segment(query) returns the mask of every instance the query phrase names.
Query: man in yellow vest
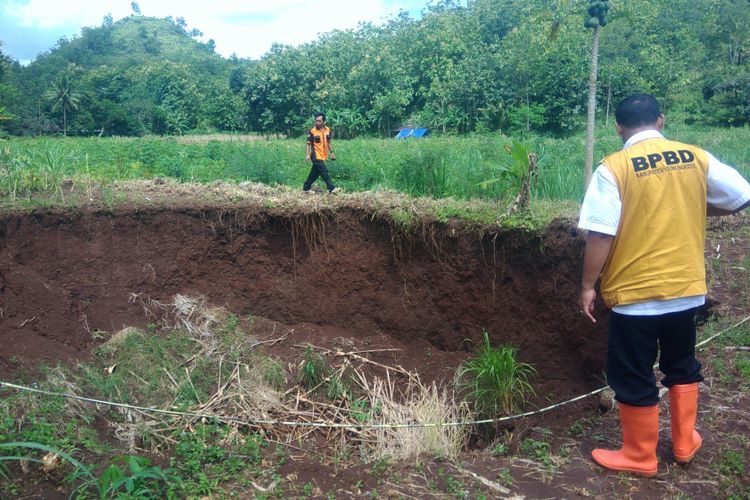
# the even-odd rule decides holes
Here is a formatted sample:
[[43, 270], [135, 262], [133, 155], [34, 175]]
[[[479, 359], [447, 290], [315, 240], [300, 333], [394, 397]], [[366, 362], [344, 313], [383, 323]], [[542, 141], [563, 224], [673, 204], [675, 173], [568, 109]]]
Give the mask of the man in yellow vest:
[[703, 442], [695, 427], [697, 416], [698, 384], [702, 379], [700, 363], [695, 358], [695, 310], [705, 303], [704, 239], [707, 215], [730, 215], [750, 206], [750, 184], [735, 170], [698, 147], [665, 139], [660, 132], [664, 123], [658, 102], [649, 94], [637, 94], [625, 98], [616, 109], [616, 128], [624, 143], [624, 149], [605, 158], [596, 171], [586, 192], [578, 227], [587, 231], [579, 305], [581, 313], [594, 322], [595, 282], [601, 277], [600, 290], [606, 305], [611, 308], [608, 343], [607, 377], [618, 404], [623, 437], [622, 448], [615, 451], [596, 449], [591, 453], [594, 461], [608, 469], [652, 477], [657, 475], [658, 407], [659, 398], [653, 366], [660, 349], [659, 368], [665, 376], [661, 382], [668, 389], [673, 450], [677, 463], [690, 463]]
[[326, 166], [325, 161], [330, 157], [332, 161], [336, 159], [331, 143], [332, 138], [330, 128], [325, 125], [325, 113], [318, 113], [314, 116], [315, 120], [315, 124], [308, 134], [306, 152], [306, 161], [312, 161], [312, 166], [307, 179], [303, 185], [303, 191], [309, 194], [312, 185], [320, 175], [323, 179], [330, 194], [337, 193], [339, 189], [333, 184]]

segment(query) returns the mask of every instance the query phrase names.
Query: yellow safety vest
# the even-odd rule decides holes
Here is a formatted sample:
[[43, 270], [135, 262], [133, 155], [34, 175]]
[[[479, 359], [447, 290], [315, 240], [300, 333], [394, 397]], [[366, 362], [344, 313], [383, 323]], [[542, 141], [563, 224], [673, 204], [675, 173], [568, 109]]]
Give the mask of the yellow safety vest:
[[658, 138], [651, 138], [636, 143], [602, 161], [616, 179], [622, 205], [619, 227], [601, 276], [601, 291], [606, 304], [610, 307], [654, 300], [664, 300], [706, 294], [704, 255], [707, 201], [708, 156], [704, 151], [694, 146]]

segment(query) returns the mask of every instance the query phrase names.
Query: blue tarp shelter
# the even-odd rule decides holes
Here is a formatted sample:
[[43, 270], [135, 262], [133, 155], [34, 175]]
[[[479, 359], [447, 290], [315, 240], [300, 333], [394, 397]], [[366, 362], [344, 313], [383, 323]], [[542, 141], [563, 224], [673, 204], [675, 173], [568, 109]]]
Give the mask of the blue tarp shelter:
[[429, 134], [429, 130], [426, 128], [419, 128], [403, 127], [394, 138], [400, 139], [404, 139], [408, 137], [412, 137], [421, 138], [426, 136]]

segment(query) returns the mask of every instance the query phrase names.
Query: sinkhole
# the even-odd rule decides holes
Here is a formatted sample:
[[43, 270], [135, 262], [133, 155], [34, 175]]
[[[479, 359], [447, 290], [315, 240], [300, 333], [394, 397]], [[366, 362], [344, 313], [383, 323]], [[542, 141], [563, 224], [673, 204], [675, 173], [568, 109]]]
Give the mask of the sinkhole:
[[509, 345], [518, 349], [518, 360], [531, 364], [538, 372], [532, 380], [538, 407], [602, 386], [606, 348], [606, 314], [597, 325], [588, 324], [577, 314], [576, 297], [584, 241], [572, 221], [557, 220], [540, 232], [521, 229], [469, 230], [455, 224], [425, 221], [406, 229], [364, 210], [295, 211], [281, 214], [257, 209], [133, 207], [114, 210], [56, 208], [6, 214], [0, 218], [0, 369], [11, 376], [18, 365], [50, 364], [85, 359], [101, 340], [94, 332], [115, 332], [127, 326], [145, 326], [149, 320], [133, 295], [167, 301], [176, 294], [196, 294], [237, 314], [259, 317], [258, 328], [288, 330], [288, 344], [310, 343], [323, 346], [347, 342], [362, 350], [372, 346], [374, 360], [418, 371], [423, 380], [449, 380], [461, 360], [470, 355], [486, 330], [493, 345]]

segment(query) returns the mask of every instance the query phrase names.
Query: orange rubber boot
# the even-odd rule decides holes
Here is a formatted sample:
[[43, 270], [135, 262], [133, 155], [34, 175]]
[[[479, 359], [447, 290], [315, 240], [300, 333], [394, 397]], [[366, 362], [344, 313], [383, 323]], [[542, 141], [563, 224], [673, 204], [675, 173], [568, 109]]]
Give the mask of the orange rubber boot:
[[702, 444], [702, 439], [700, 435], [695, 429], [695, 425], [697, 418], [698, 382], [690, 384], [674, 385], [669, 390], [669, 396], [671, 429], [675, 459], [679, 463], [687, 463], [692, 460]]
[[608, 469], [623, 472], [628, 472], [647, 477], [653, 477], [657, 475], [658, 462], [656, 456], [656, 450], [658, 439], [659, 422], [658, 418], [659, 412], [657, 405], [642, 407], [634, 406], [618, 403], [623, 437], [623, 444], [620, 450], [614, 451], [599, 449], [594, 449], [591, 454], [595, 462]]

